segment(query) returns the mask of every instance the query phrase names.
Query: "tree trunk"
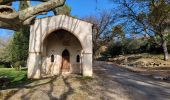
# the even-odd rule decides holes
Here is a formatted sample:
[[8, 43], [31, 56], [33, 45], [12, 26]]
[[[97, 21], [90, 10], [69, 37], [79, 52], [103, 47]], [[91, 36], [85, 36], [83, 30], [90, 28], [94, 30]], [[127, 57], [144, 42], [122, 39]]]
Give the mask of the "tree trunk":
[[168, 53], [167, 46], [167, 42], [164, 36], [162, 34], [161, 38], [162, 42], [162, 46], [164, 54], [164, 60], [167, 61], [168, 59]]

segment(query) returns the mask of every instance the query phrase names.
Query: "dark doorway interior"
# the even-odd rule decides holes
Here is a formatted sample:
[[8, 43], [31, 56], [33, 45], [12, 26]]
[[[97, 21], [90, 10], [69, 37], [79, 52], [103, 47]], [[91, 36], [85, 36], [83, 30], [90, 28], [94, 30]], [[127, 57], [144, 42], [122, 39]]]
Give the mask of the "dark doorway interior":
[[70, 54], [68, 50], [66, 48], [62, 53], [62, 64], [61, 71], [64, 72], [69, 72], [70, 70]]

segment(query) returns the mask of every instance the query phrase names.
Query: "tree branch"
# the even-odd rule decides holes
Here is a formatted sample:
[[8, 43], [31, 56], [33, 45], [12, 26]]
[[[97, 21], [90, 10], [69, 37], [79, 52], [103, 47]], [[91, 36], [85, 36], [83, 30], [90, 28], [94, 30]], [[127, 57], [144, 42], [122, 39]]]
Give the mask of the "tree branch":
[[[18, 1], [22, 1], [20, 0], [0, 0], [0, 5], [6, 5], [13, 2]], [[24, 0], [27, 1], [35, 1], [46, 2], [50, 0]]]
[[23, 20], [23, 21], [29, 18], [34, 16], [35, 15], [36, 15], [45, 11], [49, 11], [57, 7], [63, 6], [66, 0], [51, 0], [46, 2], [45, 2], [36, 6], [27, 8], [27, 9], [20, 11], [19, 12], [19, 19]]
[[15, 24], [10, 24], [0, 21], [0, 28], [13, 30], [15, 31], [19, 30], [19, 26]]

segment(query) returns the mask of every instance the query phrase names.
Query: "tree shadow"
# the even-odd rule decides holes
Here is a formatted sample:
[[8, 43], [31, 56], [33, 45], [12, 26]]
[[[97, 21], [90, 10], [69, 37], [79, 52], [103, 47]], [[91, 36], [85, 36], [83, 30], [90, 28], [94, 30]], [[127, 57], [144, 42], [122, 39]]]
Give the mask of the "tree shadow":
[[[51, 77], [47, 77], [50, 79], [49, 81], [39, 85], [35, 85], [30, 87], [25, 87], [28, 88], [32, 88], [37, 87], [43, 85], [49, 84], [49, 91], [48, 89], [47, 94], [50, 99], [51, 100], [59, 100], [57, 98], [52, 95], [52, 93], [54, 89], [54, 81], [56, 81], [58, 77], [61, 77], [59, 76], [55, 76]], [[40, 88], [36, 88], [32, 90], [31, 90], [26, 94], [21, 96], [21, 99], [23, 100], [27, 99], [25, 100], [30, 100], [31, 99], [31, 95], [35, 93], [35, 91], [39, 89]]]
[[67, 86], [68, 90], [62, 94], [59, 98], [59, 100], [65, 100], [69, 97], [68, 96], [74, 93], [74, 90], [71, 86], [70, 82], [68, 80], [69, 77], [64, 78], [64, 76], [62, 76], [62, 78], [64, 82], [65, 85]]
[[139, 73], [129, 72], [129, 70], [115, 66], [112, 64], [108, 64], [104, 62], [97, 64], [96, 65], [96, 61], [93, 67], [94, 72], [93, 77], [94, 77], [92, 81], [80, 78], [80, 80], [82, 87], [80, 87], [81, 90], [89, 94], [87, 95], [92, 97], [99, 96], [96, 98], [111, 100], [117, 98], [122, 98], [142, 100], [152, 100], [150, 99], [157, 100], [162, 100], [170, 98], [170, 94], [169, 96], [170, 90], [170, 85], [165, 85], [169, 83], [157, 80], [152, 79], [146, 76], [140, 75]]
[[[30, 98], [26, 96], [28, 96], [28, 95], [32, 94], [37, 90], [36, 87], [48, 84], [50, 84], [50, 89], [47, 94], [50, 94], [53, 90], [53, 82], [59, 77], [57, 76], [52, 76], [54, 77], [49, 77], [43, 78], [36, 80], [31, 80], [28, 82], [17, 87], [17, 86], [14, 88], [15, 87], [11, 88], [11, 90], [10, 94], [9, 94], [3, 98], [5, 99], [3, 100], [8, 100], [9, 98], [13, 96], [18, 92], [23, 89], [30, 89], [30, 91], [28, 93], [21, 96], [21, 99], [25, 99], [23, 100], [28, 99]], [[42, 80], [46, 80], [47, 79], [51, 79], [49, 81], [42, 83], [31, 86], [30, 84], [37, 81]], [[20, 89], [15, 90], [13, 89], [18, 88]], [[52, 95], [48, 96], [52, 98]]]
[[[116, 92], [112, 91], [111, 90], [109, 85], [112, 83], [114, 84], [114, 82], [118, 83], [122, 88], [127, 89], [131, 89], [127, 91], [124, 92], [128, 92], [124, 94], [130, 93], [133, 99], [137, 99], [138, 98], [139, 100], [146, 99], [150, 99], [159, 100], [168, 99], [170, 97], [169, 92], [170, 94], [170, 89], [169, 85], [167, 86], [164, 84], [169, 84], [168, 82], [158, 81], [160, 80], [155, 80], [149, 77], [141, 75], [138, 73], [131, 72], [125, 68], [122, 68], [115, 66], [112, 64], [103, 63], [101, 66], [99, 65], [98, 64], [99, 68], [97, 68], [97, 74], [101, 79], [102, 77], [103, 81], [107, 81], [108, 82], [104, 84], [107, 86], [105, 86], [103, 88], [105, 88], [105, 92], [114, 93]], [[139, 97], [135, 96], [138, 95]], [[102, 84], [101, 86], [102, 87]], [[143, 98], [140, 98], [141, 97]]]
[[47, 93], [48, 97], [49, 95], [50, 100], [58, 100], [58, 98], [54, 97], [52, 94], [52, 93], [54, 89], [54, 82], [57, 78], [58, 77], [53, 77], [55, 78], [51, 81], [53, 82], [50, 82], [50, 89]]
[[[23, 85], [17, 88], [20, 88], [16, 90], [14, 89], [12, 90], [9, 95], [6, 96], [2, 99], [7, 100], [11, 98], [11, 97], [20, 92], [24, 90], [21, 89], [27, 89], [25, 90], [30, 89], [27, 91], [23, 92], [23, 95], [22, 93], [20, 98], [23, 100], [30, 100], [32, 96], [33, 95], [37, 93], [40, 93], [36, 91], [40, 91], [46, 94], [44, 95], [46, 96], [51, 100], [65, 100], [69, 97], [68, 96], [74, 93], [74, 89], [72, 87], [70, 82], [69, 81], [69, 76], [65, 77], [61, 75], [57, 76], [49, 77], [41, 79], [42, 80], [50, 79], [48, 81], [43, 83], [37, 84], [37, 83], [34, 85], [30, 86], [29, 84], [32, 84], [30, 83], [38, 81], [40, 80], [35, 80], [31, 82], [28, 84]], [[61, 78], [63, 80], [64, 84], [67, 88], [67, 91], [65, 91], [58, 97], [57, 97], [54, 95], [53, 94], [55, 89], [57, 89], [57, 87], [55, 87], [55, 81], [59, 78]], [[46, 90], [44, 91], [39, 88], [44, 88], [42, 87], [46, 88], [47, 88], [47, 92]], [[48, 87], [47, 87], [43, 85], [48, 85]], [[41, 95], [43, 94], [38, 94]], [[41, 87], [39, 87], [40, 85]], [[64, 88], [63, 86], [62, 88]]]

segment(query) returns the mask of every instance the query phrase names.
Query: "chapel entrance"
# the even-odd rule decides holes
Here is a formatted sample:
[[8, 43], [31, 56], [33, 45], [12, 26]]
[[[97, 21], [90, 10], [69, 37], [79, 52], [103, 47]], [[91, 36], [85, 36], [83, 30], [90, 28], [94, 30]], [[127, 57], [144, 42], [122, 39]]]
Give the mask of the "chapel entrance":
[[68, 50], [66, 48], [62, 53], [62, 64], [61, 71], [64, 72], [69, 72], [70, 70], [70, 55]]
[[[44, 43], [42, 50], [43, 50], [42, 53], [43, 59], [42, 57], [43, 66], [42, 70], [45, 72], [49, 72], [49, 69], [51, 69], [51, 73], [56, 75], [61, 74], [77, 73], [81, 73], [82, 67], [82, 60], [81, 56], [83, 55], [82, 52], [83, 49], [81, 44], [78, 38], [73, 33], [69, 32], [68, 31], [63, 29], [60, 29], [53, 32], [49, 33], [49, 35], [45, 38]], [[53, 65], [52, 66], [52, 67], [49, 66]]]

